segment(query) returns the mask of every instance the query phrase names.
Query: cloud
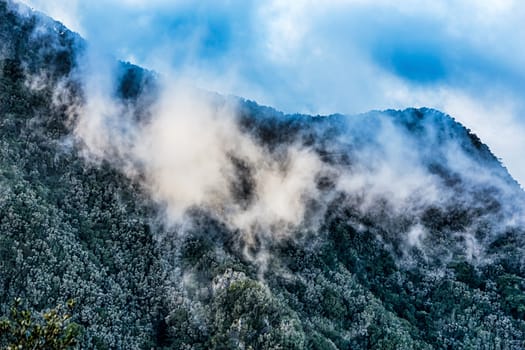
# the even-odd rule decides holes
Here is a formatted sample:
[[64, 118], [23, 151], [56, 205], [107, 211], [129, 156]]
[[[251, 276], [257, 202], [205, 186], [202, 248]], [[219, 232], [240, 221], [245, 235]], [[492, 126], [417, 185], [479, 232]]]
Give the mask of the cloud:
[[374, 2], [355, 0], [337, 0], [321, 2], [302, 0], [293, 2], [276, 0], [261, 3], [253, 1], [207, 1], [196, 3], [183, 0], [172, 2], [164, 1], [120, 0], [83, 2], [27, 0], [29, 4], [59, 19], [88, 38], [92, 43], [116, 56], [161, 71], [174, 70], [196, 85], [223, 93], [243, 96], [288, 112], [329, 113], [355, 113], [373, 109], [409, 107], [415, 105], [443, 108], [479, 134], [499, 156], [521, 183], [525, 183], [525, 168], [518, 152], [522, 148], [525, 108], [520, 96], [525, 93], [525, 69], [522, 63], [525, 59], [525, 8], [515, 1], [474, 1], [452, 2], [383, 0]]
[[22, 0], [21, 2], [36, 10], [40, 11], [53, 18], [61, 22], [70, 29], [84, 36], [88, 33], [83, 27], [82, 23], [83, 19], [81, 14], [79, 11], [81, 2], [77, 0], [53, 0], [49, 1], [35, 0]]
[[[73, 112], [74, 133], [86, 158], [97, 164], [105, 160], [142, 186], [160, 206], [169, 227], [175, 227], [179, 239], [193, 229], [196, 211], [208, 215], [228, 229], [240, 253], [255, 264], [263, 275], [272, 258], [271, 247], [286, 239], [296, 239], [298, 231], [320, 233], [327, 207], [334, 205], [356, 211], [348, 220], [364, 220], [371, 216], [379, 239], [386, 245], [398, 245], [408, 263], [413, 263], [412, 249], [420, 250], [426, 262], [446, 255], [442, 263], [460, 253], [470, 260], [483, 261], [487, 245], [515, 224], [514, 205], [521, 205], [515, 197], [515, 189], [502, 175], [496, 163], [483, 161], [465, 145], [466, 135], [453, 121], [434, 111], [427, 110], [416, 133], [402, 122], [403, 118], [420, 118], [407, 111], [394, 117], [379, 112], [359, 117], [322, 118], [297, 129], [288, 126], [284, 116], [270, 112], [245, 116], [243, 102], [233, 98], [223, 98], [191, 87], [171, 76], [165, 76], [160, 82], [157, 98], [144, 113], [143, 105], [136, 106], [115, 96], [115, 72], [97, 62], [98, 56], [85, 56], [92, 64], [80, 73], [85, 98]], [[463, 213], [455, 226], [439, 228], [439, 235], [433, 227], [441, 216], [447, 217]], [[448, 245], [434, 242], [443, 234], [459, 238]], [[435, 218], [428, 222], [429, 210]]]
[[421, 87], [406, 83], [400, 82], [397, 90], [392, 92], [389, 97], [394, 107], [401, 107], [407, 105], [418, 107], [430, 106], [450, 115], [470, 129], [486, 143], [494, 154], [501, 159], [511, 174], [523, 185], [525, 177], [525, 171], [519, 150], [525, 149], [525, 123], [522, 118], [524, 106], [521, 101], [510, 92], [500, 89], [496, 89], [482, 94], [455, 87], [445, 86]]
[[[132, 69], [132, 65], [118, 64], [111, 58], [88, 46], [84, 54], [76, 58], [79, 65], [69, 78], [76, 79], [82, 90], [82, 98], [71, 100], [67, 82], [56, 82], [54, 100], [60, 109], [66, 103], [78, 148], [95, 167], [103, 161], [118, 169], [141, 186], [160, 207], [168, 226], [183, 237], [194, 229], [195, 215], [208, 215], [223, 226], [242, 253], [263, 271], [272, 260], [271, 247], [285, 239], [297, 239], [296, 232], [322, 234], [323, 219], [328, 207], [346, 208], [355, 212], [346, 219], [367, 222], [371, 214], [375, 232], [386, 245], [402, 244], [400, 251], [410, 258], [414, 248], [423, 251], [424, 260], [444, 254], [451, 256], [464, 252], [469, 260], [483, 259], [484, 247], [516, 221], [514, 205], [521, 206], [513, 197], [516, 192], [496, 163], [480, 156], [466, 141], [469, 137], [451, 120], [434, 111], [426, 110], [422, 119], [418, 111], [378, 113], [349, 117], [314, 118], [310, 123], [303, 123], [305, 117], [287, 116], [228, 97], [223, 97], [194, 88], [178, 71], [158, 77], [158, 86], [153, 91], [154, 101], [148, 93], [138, 96], [138, 100], [129, 100], [117, 91], [124, 70]], [[458, 110], [473, 108], [469, 96], [443, 88], [437, 92], [425, 86], [417, 88], [399, 78], [389, 77], [403, 89], [388, 97], [402, 101], [408, 98], [441, 101]], [[451, 227], [440, 229], [438, 236], [446, 234], [459, 238], [452, 246], [434, 245], [436, 233], [425, 217], [429, 211], [436, 221], [461, 213], [461, 219]], [[40, 90], [47, 79], [28, 70], [27, 88]], [[407, 127], [420, 120], [417, 133]], [[502, 100], [502, 106], [511, 106]]]
[[[109, 77], [119, 76], [109, 67], [103, 70], [98, 57], [89, 55], [84, 58], [93, 61], [81, 74], [86, 99], [74, 112], [74, 132], [86, 159], [96, 164], [106, 160], [143, 186], [164, 210], [165, 218], [169, 226], [191, 221], [191, 211], [197, 208], [210, 214], [234, 232], [238, 232], [238, 243], [248, 249], [269, 238], [278, 240], [290, 237], [296, 228], [304, 222], [309, 199], [318, 199], [317, 179], [324, 166], [316, 153], [298, 144], [292, 144], [276, 152], [270, 152], [239, 126], [238, 100], [221, 98], [194, 88], [172, 76], [164, 76], [159, 82], [159, 96], [140, 121], [135, 117], [137, 110], [114, 96], [115, 84]], [[248, 258], [258, 260], [264, 255], [263, 251], [252, 252], [245, 250]], [[314, 219], [309, 217], [308, 222], [315, 227]]]

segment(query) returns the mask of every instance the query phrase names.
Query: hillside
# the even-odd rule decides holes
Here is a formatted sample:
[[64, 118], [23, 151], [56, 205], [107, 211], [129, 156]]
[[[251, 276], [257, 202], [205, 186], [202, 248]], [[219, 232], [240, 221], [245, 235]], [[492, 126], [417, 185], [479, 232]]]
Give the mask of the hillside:
[[520, 349], [525, 347], [524, 192], [480, 138], [449, 116], [432, 109], [374, 111], [354, 116], [339, 115], [323, 116], [287, 115], [250, 101], [198, 91], [188, 92], [137, 66], [110, 61], [111, 85], [93, 86], [94, 67], [88, 43], [55, 21], [9, 1], [0, 0], [0, 315], [6, 315], [15, 297], [21, 297], [29, 309], [41, 311], [72, 298], [77, 302], [72, 319], [84, 328], [79, 348], [112, 349], [479, 349]]

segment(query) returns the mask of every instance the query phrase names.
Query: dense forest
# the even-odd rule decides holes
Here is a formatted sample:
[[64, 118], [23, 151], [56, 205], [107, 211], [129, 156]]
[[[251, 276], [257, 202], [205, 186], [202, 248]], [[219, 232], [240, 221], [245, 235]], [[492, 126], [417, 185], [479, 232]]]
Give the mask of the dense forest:
[[[55, 21], [8, 0], [0, 0], [0, 317], [8, 318], [14, 302], [41, 318], [58, 305], [71, 305], [71, 321], [80, 328], [74, 347], [92, 349], [525, 349], [524, 192], [483, 142], [451, 117], [433, 109], [375, 111], [355, 116], [336, 115], [326, 116], [288, 115], [250, 101], [200, 91], [213, 118], [198, 127], [220, 133], [221, 147], [220, 181], [201, 180], [209, 187], [198, 200], [188, 196], [188, 205], [179, 205], [177, 193], [166, 195], [163, 164], [152, 153], [154, 141], [141, 131], [155, 130], [158, 101], [163, 99], [163, 80], [154, 73], [128, 63], [112, 62], [112, 89], [102, 91], [117, 108], [119, 118], [96, 129], [95, 136], [110, 133], [100, 150], [81, 128], [94, 97], [85, 77], [90, 45]], [[168, 178], [200, 184], [192, 157], [187, 169], [169, 168]], [[192, 145], [212, 157], [216, 154], [203, 137]], [[216, 126], [225, 110], [234, 112], [225, 129]], [[7, 346], [11, 336], [0, 326], [0, 348]], [[127, 150], [147, 139], [139, 153]], [[206, 158], [203, 170], [215, 161]], [[195, 153], [184, 148], [182, 156]]]

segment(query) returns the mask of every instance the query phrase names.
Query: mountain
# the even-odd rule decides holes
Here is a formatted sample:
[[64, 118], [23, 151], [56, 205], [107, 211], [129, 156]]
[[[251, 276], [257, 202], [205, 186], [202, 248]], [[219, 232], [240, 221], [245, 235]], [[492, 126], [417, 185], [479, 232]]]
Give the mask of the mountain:
[[115, 349], [520, 349], [525, 347], [524, 191], [479, 138], [449, 116], [430, 108], [378, 111], [353, 116], [339, 115], [324, 116], [288, 115], [240, 98], [228, 97], [182, 87], [137, 66], [92, 56], [88, 43], [53, 20], [11, 1], [0, 0], [0, 315], [7, 315], [14, 298], [21, 297], [28, 309], [39, 312], [74, 298], [73, 320], [83, 327], [79, 348]]

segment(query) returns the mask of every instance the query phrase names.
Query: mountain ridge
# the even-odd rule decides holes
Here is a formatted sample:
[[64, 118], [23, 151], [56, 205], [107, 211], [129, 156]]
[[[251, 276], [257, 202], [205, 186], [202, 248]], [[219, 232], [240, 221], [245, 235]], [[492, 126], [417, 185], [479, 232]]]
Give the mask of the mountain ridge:
[[[523, 191], [485, 144], [451, 117], [431, 109], [373, 111], [355, 116], [335, 115], [323, 117], [285, 114], [251, 101], [204, 92], [171, 94], [160, 79], [136, 66], [120, 62], [108, 89], [91, 88], [82, 68], [84, 56], [76, 54], [78, 36], [39, 24], [38, 20], [10, 12], [11, 1], [0, 1], [0, 87], [0, 315], [6, 315], [13, 299], [21, 296], [31, 311], [45, 310], [72, 297], [78, 302], [72, 318], [84, 328], [79, 348], [272, 349], [392, 349], [499, 348], [518, 349], [525, 347], [525, 292]], [[171, 187], [174, 180], [182, 181], [183, 186]], [[0, 335], [0, 347], [7, 341]]]

